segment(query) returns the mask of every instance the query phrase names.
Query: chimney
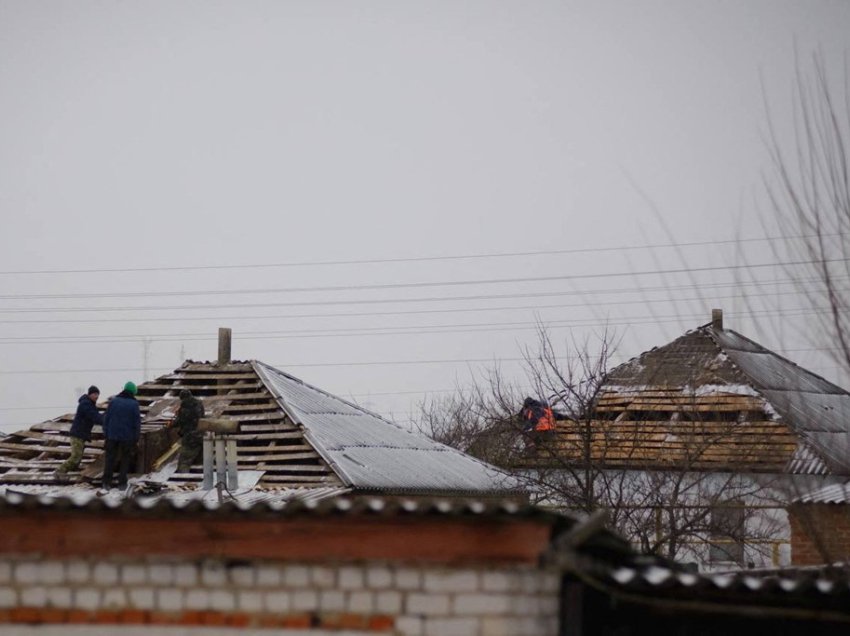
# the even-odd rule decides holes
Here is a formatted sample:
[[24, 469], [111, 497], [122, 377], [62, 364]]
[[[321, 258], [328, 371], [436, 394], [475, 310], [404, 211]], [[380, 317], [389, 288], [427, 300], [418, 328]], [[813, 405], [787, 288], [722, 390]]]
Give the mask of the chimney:
[[716, 309], [712, 309], [712, 314], [711, 325], [714, 329], [723, 331], [723, 313], [722, 309]]
[[229, 328], [219, 328], [218, 333], [218, 365], [223, 366], [229, 364], [231, 361], [231, 340], [232, 330]]

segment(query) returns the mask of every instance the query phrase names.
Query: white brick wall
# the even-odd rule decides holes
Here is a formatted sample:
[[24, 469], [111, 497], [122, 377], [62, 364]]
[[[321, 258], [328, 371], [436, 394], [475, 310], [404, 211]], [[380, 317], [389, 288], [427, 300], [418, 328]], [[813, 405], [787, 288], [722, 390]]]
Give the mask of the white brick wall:
[[384, 563], [313, 564], [305, 563], [288, 564], [239, 562], [231, 564], [214, 560], [167, 562], [155, 560], [44, 560], [20, 558], [0, 560], [0, 608], [26, 607], [93, 610], [148, 610], [169, 613], [188, 611], [211, 611], [282, 615], [292, 613], [326, 615], [353, 614], [365, 616], [391, 616], [395, 622], [394, 633], [404, 636], [466, 636], [554, 636], [557, 632], [559, 574], [525, 566], [455, 568]]
[[236, 607], [236, 597], [233, 591], [222, 589], [216, 589], [211, 592], [209, 598], [210, 604], [210, 608], [222, 611], [233, 611]]

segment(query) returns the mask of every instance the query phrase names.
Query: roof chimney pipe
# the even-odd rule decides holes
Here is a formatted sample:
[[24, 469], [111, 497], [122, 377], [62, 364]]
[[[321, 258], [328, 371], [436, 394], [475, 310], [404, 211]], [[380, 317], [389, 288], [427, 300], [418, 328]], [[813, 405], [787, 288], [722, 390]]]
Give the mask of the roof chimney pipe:
[[723, 313], [722, 309], [716, 309], [712, 309], [712, 314], [711, 325], [714, 329], [723, 331]]
[[223, 366], [229, 364], [231, 361], [231, 340], [232, 330], [229, 328], [219, 328], [218, 333], [218, 365]]

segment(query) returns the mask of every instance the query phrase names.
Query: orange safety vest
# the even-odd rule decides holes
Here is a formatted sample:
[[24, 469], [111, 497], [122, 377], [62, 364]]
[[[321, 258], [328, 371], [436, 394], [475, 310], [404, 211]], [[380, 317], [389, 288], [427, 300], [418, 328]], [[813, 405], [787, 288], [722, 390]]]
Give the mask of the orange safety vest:
[[551, 407], [544, 407], [544, 414], [540, 417], [535, 425], [535, 431], [542, 432], [547, 431], [551, 431], [555, 429], [555, 423], [553, 413]]

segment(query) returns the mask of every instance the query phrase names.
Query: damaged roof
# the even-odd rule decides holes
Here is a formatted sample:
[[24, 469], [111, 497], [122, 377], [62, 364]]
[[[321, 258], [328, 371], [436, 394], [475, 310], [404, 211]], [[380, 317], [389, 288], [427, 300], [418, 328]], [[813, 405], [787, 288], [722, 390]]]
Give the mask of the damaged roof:
[[290, 419], [304, 427], [305, 438], [325, 458], [345, 484], [360, 489], [390, 491], [480, 491], [495, 490], [508, 491], [516, 488], [515, 482], [499, 470], [448, 446], [403, 428], [378, 415], [262, 363], [254, 363], [258, 374], [276, 397]]
[[[710, 323], [687, 333], [667, 345], [650, 350], [612, 370], [601, 388], [598, 403], [602, 411], [635, 411], [632, 421], [667, 410], [712, 412], [717, 421], [729, 420], [721, 413], [737, 410], [741, 421], [736, 430], [740, 433], [751, 431], [759, 434], [761, 468], [808, 474], [850, 474], [850, 393], [787, 359], [732, 330]], [[683, 407], [684, 398], [692, 400], [694, 404]]]
[[[415, 432], [411, 432], [379, 416], [272, 367], [256, 361], [232, 362], [224, 365], [188, 361], [173, 372], [139, 385], [137, 397], [143, 415], [142, 434], [138, 449], [142, 478], [152, 488], [173, 493], [198, 491], [204, 471], [200, 460], [186, 473], [176, 473], [176, 431], [169, 427], [179, 404], [178, 392], [188, 388], [204, 405], [207, 418], [237, 420], [240, 429], [231, 436], [237, 441], [240, 490], [314, 491], [335, 494], [345, 491], [371, 491], [397, 493], [496, 495], [519, 494], [516, 482], [499, 470]], [[61, 488], [89, 488], [102, 472], [104, 440], [100, 426], [95, 426], [91, 442], [87, 443], [80, 471], [65, 479], [54, 472], [70, 454], [70, 427], [73, 415], [67, 414], [0, 439], [0, 485], [27, 485], [42, 493]]]

